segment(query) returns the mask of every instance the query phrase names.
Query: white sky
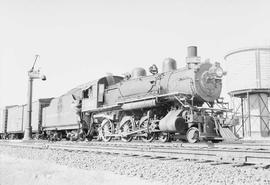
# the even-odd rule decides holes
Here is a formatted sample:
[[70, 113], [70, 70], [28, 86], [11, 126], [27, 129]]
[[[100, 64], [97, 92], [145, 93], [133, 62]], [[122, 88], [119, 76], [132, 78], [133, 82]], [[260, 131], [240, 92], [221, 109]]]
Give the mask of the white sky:
[[27, 83], [27, 72], [31, 67], [36, 53], [41, 56], [37, 64], [47, 77], [47, 81], [34, 80], [34, 99], [57, 96], [61, 95], [76, 86], [103, 76], [108, 72], [118, 75], [131, 71], [135, 67], [142, 67], [147, 68], [154, 63], [160, 68], [163, 59], [167, 57], [176, 58], [179, 67], [184, 65], [186, 53], [186, 46], [195, 45], [199, 47], [198, 53], [203, 59], [210, 58], [214, 61], [223, 61], [223, 57], [229, 51], [241, 47], [260, 45], [270, 45], [270, 1], [254, 0], [143, 0], [95, 0], [72, 0], [0, 0], [0, 106], [26, 103]]

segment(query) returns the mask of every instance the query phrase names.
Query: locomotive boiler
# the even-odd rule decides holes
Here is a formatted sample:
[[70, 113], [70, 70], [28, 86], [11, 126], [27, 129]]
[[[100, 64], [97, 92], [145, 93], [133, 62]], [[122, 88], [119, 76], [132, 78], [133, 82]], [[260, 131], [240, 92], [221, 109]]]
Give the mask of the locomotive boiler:
[[[219, 100], [222, 87], [222, 77], [225, 74], [219, 63], [201, 62], [201, 58], [197, 56], [197, 47], [193, 46], [188, 47], [188, 55], [186, 59], [186, 66], [182, 68], [178, 68], [174, 59], [168, 58], [164, 60], [162, 70], [160, 73], [155, 65], [149, 67], [150, 75], [146, 75], [146, 71], [142, 68], [135, 68], [131, 74], [127, 74], [123, 77], [110, 75], [99, 79], [87, 85], [82, 91], [82, 97], [73, 96], [76, 100], [80, 99], [81, 105], [81, 137], [90, 139], [95, 136], [100, 139], [107, 142], [114, 138], [120, 138], [124, 141], [130, 141], [134, 138], [139, 138], [144, 141], [149, 142], [156, 138], [164, 142], [170, 139], [184, 138], [193, 143], [202, 139], [216, 141], [224, 139], [222, 135], [233, 136], [229, 129], [224, 127], [226, 120], [226, 110]], [[219, 108], [214, 108], [218, 104]]]

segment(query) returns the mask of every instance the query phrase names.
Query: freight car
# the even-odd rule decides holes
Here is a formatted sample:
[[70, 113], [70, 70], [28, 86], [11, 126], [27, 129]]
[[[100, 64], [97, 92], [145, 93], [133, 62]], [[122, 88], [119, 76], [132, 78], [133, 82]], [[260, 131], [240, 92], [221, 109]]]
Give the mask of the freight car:
[[24, 120], [23, 122], [24, 114], [24, 110], [26, 106], [24, 105], [17, 105], [15, 106], [9, 107], [7, 110], [7, 133], [9, 138], [14, 139], [20, 139], [23, 137], [24, 127]]
[[[24, 138], [23, 137], [24, 131], [24, 127], [26, 124], [26, 118], [27, 110], [26, 105], [16, 105], [12, 106], [7, 106], [0, 112], [2, 112], [1, 116], [2, 118], [1, 122], [0, 131], [1, 138], [18, 139]], [[34, 137], [38, 137], [41, 132], [42, 118], [42, 109], [47, 106], [48, 106], [52, 98], [48, 98], [44, 99], [40, 99], [32, 103], [32, 132]]]
[[8, 108], [13, 106], [7, 106], [5, 107], [0, 109], [0, 122], [1, 120], [0, 127], [0, 138], [2, 139], [6, 139], [7, 137], [7, 118]]

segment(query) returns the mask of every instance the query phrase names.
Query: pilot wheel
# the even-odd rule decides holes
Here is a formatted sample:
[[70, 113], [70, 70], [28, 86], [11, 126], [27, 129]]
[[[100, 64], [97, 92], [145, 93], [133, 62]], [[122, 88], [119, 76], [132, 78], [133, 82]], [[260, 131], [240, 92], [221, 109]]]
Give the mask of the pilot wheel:
[[164, 142], [162, 143], [167, 142], [170, 140], [170, 136], [169, 133], [165, 133], [161, 132], [162, 133], [159, 133], [158, 137], [159, 141]]
[[194, 127], [192, 127], [187, 131], [186, 136], [186, 138], [189, 143], [196, 143], [199, 139], [199, 132], [198, 128]]

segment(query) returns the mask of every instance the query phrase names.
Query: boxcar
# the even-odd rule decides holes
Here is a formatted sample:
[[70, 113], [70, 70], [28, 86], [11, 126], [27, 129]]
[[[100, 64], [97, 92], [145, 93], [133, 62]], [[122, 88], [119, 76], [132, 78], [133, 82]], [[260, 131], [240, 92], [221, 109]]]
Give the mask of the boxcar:
[[[34, 137], [39, 134], [41, 133], [42, 121], [42, 117], [43, 117], [42, 113], [44, 108], [48, 106], [49, 106], [50, 102], [51, 102], [52, 98], [48, 98], [44, 99], [38, 99], [38, 100], [33, 102], [32, 105], [32, 116], [31, 120], [32, 132], [34, 135]], [[23, 125], [25, 126], [27, 123], [27, 119], [26, 121], [27, 115], [27, 107], [28, 106], [24, 105], [24, 114]]]
[[7, 126], [6, 131], [9, 136], [9, 138], [13, 139], [16, 138], [22, 138], [23, 136], [24, 128], [23, 124], [24, 114], [25, 105], [17, 105], [15, 106], [14, 106], [7, 108]]
[[[0, 116], [3, 118], [1, 118], [0, 133], [2, 137], [3, 137], [7, 136], [12, 139], [18, 139], [22, 138], [24, 133], [24, 129], [27, 123], [27, 104], [23, 105], [8, 106], [4, 108]], [[41, 130], [42, 118], [42, 109], [47, 106], [48, 106], [52, 98], [49, 98], [45, 99], [40, 99], [32, 103], [32, 115], [31, 122], [32, 130], [33, 134], [39, 134]]]
[[7, 128], [8, 114], [8, 110], [13, 107], [17, 106], [18, 105], [14, 105], [10, 106], [6, 106], [0, 109], [0, 122], [1, 120], [0, 125], [0, 138], [2, 139], [6, 139], [7, 135]]
[[7, 110], [5, 106], [4, 108], [0, 108], [0, 139], [1, 139], [5, 138], [6, 128], [6, 119], [7, 121], [6, 116], [6, 112]]

